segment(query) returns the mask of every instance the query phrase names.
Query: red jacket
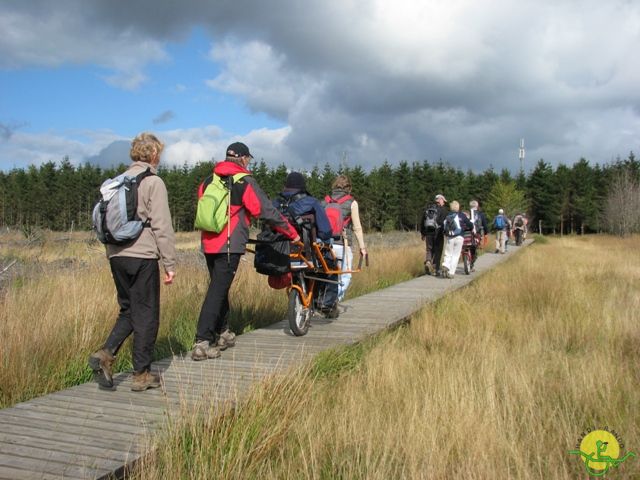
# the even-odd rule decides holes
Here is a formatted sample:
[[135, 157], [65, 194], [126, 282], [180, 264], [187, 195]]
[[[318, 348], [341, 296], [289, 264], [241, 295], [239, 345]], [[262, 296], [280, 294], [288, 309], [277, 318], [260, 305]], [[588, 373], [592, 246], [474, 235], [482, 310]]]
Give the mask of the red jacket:
[[[285, 218], [278, 212], [252, 176], [248, 175], [232, 185], [231, 192], [230, 243], [230, 253], [245, 253], [246, 244], [249, 237], [249, 225], [252, 217], [264, 220], [271, 225], [273, 229], [281, 233], [290, 239], [294, 239], [298, 234]], [[219, 233], [201, 231], [201, 241], [203, 252], [213, 254], [227, 252], [227, 226]], [[240, 173], [250, 174], [250, 172], [234, 162], [223, 161], [214, 165], [214, 173], [222, 178]], [[198, 187], [198, 199], [202, 196], [206, 187], [210, 181], [209, 177]]]

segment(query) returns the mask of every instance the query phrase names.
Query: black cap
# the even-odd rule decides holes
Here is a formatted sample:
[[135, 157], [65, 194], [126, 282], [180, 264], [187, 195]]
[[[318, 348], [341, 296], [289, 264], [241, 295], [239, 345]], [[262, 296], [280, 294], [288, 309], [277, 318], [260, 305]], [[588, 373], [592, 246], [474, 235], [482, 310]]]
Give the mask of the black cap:
[[233, 157], [238, 158], [242, 156], [248, 156], [253, 158], [248, 148], [244, 143], [240, 142], [235, 142], [228, 146], [226, 154], [227, 157]]
[[289, 189], [306, 190], [305, 178], [301, 173], [297, 172], [292, 172], [287, 176], [285, 184], [285, 188]]

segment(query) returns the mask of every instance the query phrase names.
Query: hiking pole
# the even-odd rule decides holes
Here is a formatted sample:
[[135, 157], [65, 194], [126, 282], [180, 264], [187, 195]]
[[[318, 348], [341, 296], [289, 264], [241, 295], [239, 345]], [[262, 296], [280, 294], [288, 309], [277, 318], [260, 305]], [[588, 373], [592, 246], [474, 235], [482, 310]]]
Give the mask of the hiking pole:
[[227, 178], [227, 186], [228, 190], [227, 203], [228, 210], [227, 227], [227, 261], [228, 267], [230, 264], [230, 234], [231, 212], [231, 197], [232, 179], [232, 175]]

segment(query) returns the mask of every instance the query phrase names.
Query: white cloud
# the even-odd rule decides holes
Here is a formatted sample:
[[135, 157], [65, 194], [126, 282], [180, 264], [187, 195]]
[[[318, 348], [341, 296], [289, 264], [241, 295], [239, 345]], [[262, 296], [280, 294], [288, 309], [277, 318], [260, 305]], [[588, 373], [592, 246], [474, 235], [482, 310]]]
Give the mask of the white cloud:
[[19, 68], [23, 66], [33, 66], [56, 67], [66, 64], [95, 64], [113, 70], [113, 74], [104, 76], [105, 81], [113, 86], [129, 90], [138, 88], [147, 78], [143, 72], [144, 67], [150, 63], [164, 61], [168, 58], [162, 46], [162, 42], [148, 37], [135, 29], [129, 28], [119, 29], [96, 23], [83, 15], [86, 11], [81, 8], [66, 8], [62, 5], [55, 5], [54, 8], [43, 7], [40, 14], [26, 10], [17, 10], [0, 9], [0, 30], [3, 34], [0, 38], [0, 68]]
[[242, 44], [237, 44], [226, 41], [219, 44], [214, 45], [210, 53], [211, 59], [224, 65], [224, 71], [214, 78], [206, 81], [207, 86], [215, 89], [242, 97], [249, 107], [256, 111], [262, 111], [279, 118], [287, 118], [288, 112], [292, 109], [300, 95], [309, 88], [310, 79], [287, 66], [285, 56], [274, 52], [273, 48], [263, 42], [253, 41]]
[[38, 166], [48, 161], [60, 162], [64, 157], [68, 157], [71, 162], [77, 165], [83, 163], [87, 158], [96, 155], [110, 144], [122, 138], [115, 134], [107, 132], [89, 132], [85, 131], [57, 133], [53, 132], [43, 133], [29, 133], [16, 131], [7, 142], [0, 142], [0, 158], [8, 159], [0, 164], [0, 169], [25, 168], [32, 164]]
[[185, 164], [193, 164], [212, 160], [219, 161], [224, 158], [227, 146], [237, 141], [241, 141], [247, 144], [256, 159], [263, 159], [274, 166], [290, 156], [285, 147], [284, 142], [290, 131], [289, 126], [277, 129], [267, 129], [263, 128], [251, 131], [241, 137], [224, 133], [220, 128], [213, 126], [183, 130], [175, 130], [157, 133], [166, 144], [162, 160], [165, 165], [178, 166]]
[[[95, 63], [113, 71], [106, 79], [122, 88], [137, 88], [145, 82], [145, 65], [166, 60], [164, 45], [197, 24], [206, 27], [215, 41], [208, 57], [222, 70], [206, 82], [211, 89], [240, 98], [253, 112], [264, 112], [289, 124], [285, 129], [250, 132], [242, 138], [254, 138], [257, 146], [264, 142], [265, 158], [279, 157], [294, 165], [338, 161], [346, 152], [351, 160], [366, 166], [400, 158], [415, 160], [444, 158], [457, 165], [478, 168], [512, 166], [521, 136], [527, 140], [528, 159], [540, 156], [553, 163], [574, 161], [583, 156], [600, 163], [639, 146], [640, 64], [633, 59], [640, 46], [640, 3], [623, 0], [497, 0], [492, 2], [421, 0], [397, 2], [392, 0], [329, 0], [300, 4], [294, 0], [215, 2], [207, 4], [194, 0], [164, 4], [143, 0], [123, 9], [117, 2], [66, 0], [51, 3], [35, 0], [31, 2], [11, 1], [0, 7], [0, 66], [17, 68], [26, 65], [56, 66], [67, 63]], [[208, 128], [167, 132], [175, 137], [167, 149], [167, 161], [178, 164], [189, 158], [215, 156], [234, 135], [221, 129], [211, 137]]]

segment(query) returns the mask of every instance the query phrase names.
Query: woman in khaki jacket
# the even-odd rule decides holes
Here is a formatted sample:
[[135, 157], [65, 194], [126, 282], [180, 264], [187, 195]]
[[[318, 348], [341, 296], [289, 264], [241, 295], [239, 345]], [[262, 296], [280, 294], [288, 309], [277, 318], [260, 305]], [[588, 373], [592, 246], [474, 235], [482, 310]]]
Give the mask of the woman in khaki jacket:
[[166, 187], [161, 178], [156, 175], [164, 144], [151, 133], [141, 133], [132, 142], [130, 153], [132, 162], [125, 174], [136, 176], [148, 169], [153, 175], [146, 176], [139, 184], [137, 213], [140, 219], [148, 224], [137, 239], [126, 245], [106, 244], [106, 250], [116, 288], [120, 311], [115, 324], [102, 349], [92, 354], [89, 359], [89, 364], [99, 385], [108, 388], [113, 387], [112, 368], [117, 353], [125, 340], [133, 333], [133, 383], [130, 390], [140, 391], [161, 386], [159, 376], [149, 370], [159, 327], [160, 293], [160, 276], [158, 258], [165, 269], [164, 284], [171, 284], [175, 276], [175, 236], [173, 231]]

